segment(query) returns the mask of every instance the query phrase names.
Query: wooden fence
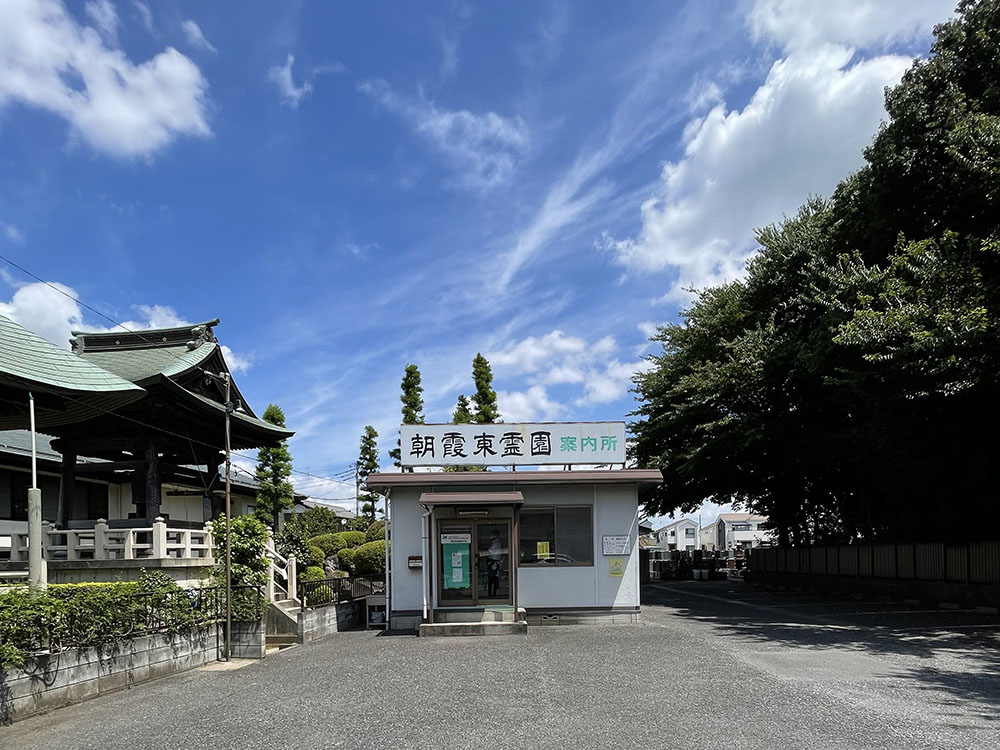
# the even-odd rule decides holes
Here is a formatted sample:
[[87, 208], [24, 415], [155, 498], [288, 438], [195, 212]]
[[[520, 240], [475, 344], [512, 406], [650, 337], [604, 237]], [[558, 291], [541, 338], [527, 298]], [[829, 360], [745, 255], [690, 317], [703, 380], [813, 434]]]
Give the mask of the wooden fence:
[[967, 544], [862, 544], [852, 545], [753, 549], [748, 562], [749, 580], [756, 583], [834, 588], [906, 596], [972, 600], [981, 597], [993, 604], [1000, 599], [1000, 542], [982, 542]]

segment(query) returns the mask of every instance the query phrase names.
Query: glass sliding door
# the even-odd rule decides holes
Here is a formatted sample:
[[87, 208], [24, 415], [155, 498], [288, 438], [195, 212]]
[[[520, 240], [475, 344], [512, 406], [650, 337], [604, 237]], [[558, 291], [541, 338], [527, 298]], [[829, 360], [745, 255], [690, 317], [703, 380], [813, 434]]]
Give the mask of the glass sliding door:
[[508, 521], [493, 522], [479, 521], [476, 526], [477, 572], [477, 602], [511, 603], [511, 578], [510, 525]]
[[437, 573], [440, 606], [479, 606], [489, 604], [512, 604], [511, 523], [505, 520], [458, 521], [442, 520], [438, 525]]

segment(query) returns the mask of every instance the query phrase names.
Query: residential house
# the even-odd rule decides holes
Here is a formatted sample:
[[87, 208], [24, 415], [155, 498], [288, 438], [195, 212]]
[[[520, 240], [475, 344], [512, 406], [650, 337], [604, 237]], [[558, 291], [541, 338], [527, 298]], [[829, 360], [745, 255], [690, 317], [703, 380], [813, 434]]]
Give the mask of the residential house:
[[697, 522], [689, 518], [680, 518], [654, 531], [655, 547], [661, 550], [678, 550], [691, 552], [699, 548], [698, 529]]

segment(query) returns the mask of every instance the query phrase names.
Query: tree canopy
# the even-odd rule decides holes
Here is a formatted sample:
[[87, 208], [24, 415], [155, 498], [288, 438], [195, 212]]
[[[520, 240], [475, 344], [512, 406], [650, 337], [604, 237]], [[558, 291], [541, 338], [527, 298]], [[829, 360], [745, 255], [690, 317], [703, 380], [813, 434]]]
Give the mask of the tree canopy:
[[[404, 374], [401, 382], [402, 424], [423, 424], [424, 422], [421, 376], [419, 369], [416, 364], [407, 364], [404, 370]], [[397, 447], [389, 451], [389, 455], [393, 460], [395, 466], [401, 466], [401, 449], [397, 439]]]
[[[992, 454], [998, 436], [1000, 356], [1000, 205], [1000, 0], [960, 3], [957, 19], [937, 27], [930, 57], [915, 63], [886, 97], [887, 121], [864, 152], [865, 166], [839, 184], [829, 200], [811, 199], [792, 217], [757, 232], [758, 248], [742, 280], [700, 291], [678, 324], [661, 327], [654, 339], [662, 344], [651, 369], [634, 379], [640, 403], [633, 425], [635, 460], [662, 469], [666, 481], [646, 507], [649, 514], [692, 510], [706, 499], [730, 501], [769, 516], [781, 543], [938, 538], [949, 533], [966, 538], [995, 533], [968, 520], [996, 508], [997, 469]], [[958, 513], [943, 514], [948, 505], [959, 505]]]
[[369, 516], [371, 522], [375, 521], [375, 513], [376, 497], [368, 491], [366, 482], [369, 475], [378, 472], [380, 468], [380, 464], [377, 443], [378, 433], [372, 425], [366, 426], [361, 438], [359, 450], [359, 457], [356, 464], [358, 500], [364, 513]]
[[481, 353], [477, 353], [473, 361], [473, 379], [476, 391], [472, 398], [475, 404], [474, 422], [478, 424], [485, 424], [497, 422], [500, 417], [497, 401], [497, 395], [492, 386], [493, 375], [491, 367], [488, 361]]

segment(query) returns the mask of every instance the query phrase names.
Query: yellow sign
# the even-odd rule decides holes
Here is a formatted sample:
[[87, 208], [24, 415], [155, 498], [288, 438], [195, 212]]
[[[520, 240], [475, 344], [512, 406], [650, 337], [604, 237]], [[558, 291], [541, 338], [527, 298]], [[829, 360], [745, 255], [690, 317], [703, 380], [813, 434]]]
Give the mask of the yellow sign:
[[622, 578], [624, 574], [624, 560], [621, 558], [609, 558], [609, 575], [613, 578]]
[[548, 559], [550, 556], [550, 543], [547, 541], [540, 541], [536, 543], [536, 555], [537, 559]]

